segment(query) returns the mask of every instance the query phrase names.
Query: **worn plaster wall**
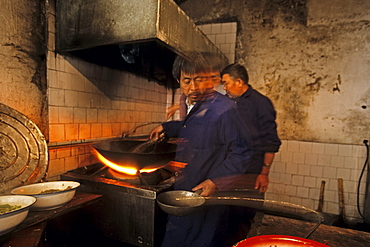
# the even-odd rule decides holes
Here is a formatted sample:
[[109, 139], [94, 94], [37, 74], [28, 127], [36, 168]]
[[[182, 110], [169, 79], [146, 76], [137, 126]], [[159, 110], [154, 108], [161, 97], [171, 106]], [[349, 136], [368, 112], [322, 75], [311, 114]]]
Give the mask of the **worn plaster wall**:
[[370, 70], [368, 69], [370, 61], [370, 2], [363, 0], [331, 0], [327, 1], [311, 0], [253, 0], [249, 1], [235, 0], [226, 1], [212, 0], [199, 1], [189, 0], [180, 5], [183, 10], [199, 24], [236, 21], [238, 25], [235, 60], [246, 66], [251, 77], [250, 84], [272, 99], [278, 113], [277, 119], [279, 132], [281, 139], [329, 143], [360, 144], [370, 137]]
[[44, 13], [45, 4], [44, 0], [35, 1], [23, 0], [0, 0], [0, 21], [1, 25], [0, 32], [0, 102], [13, 108], [30, 118], [41, 130], [47, 137], [47, 123], [46, 84], [46, 58], [45, 54], [46, 50], [45, 40], [46, 32], [46, 21]]

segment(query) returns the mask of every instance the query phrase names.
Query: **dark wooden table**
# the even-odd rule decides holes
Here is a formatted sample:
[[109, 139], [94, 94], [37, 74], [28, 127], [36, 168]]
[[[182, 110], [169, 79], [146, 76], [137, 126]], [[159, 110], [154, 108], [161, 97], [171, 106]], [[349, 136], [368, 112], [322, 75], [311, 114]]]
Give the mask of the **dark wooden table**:
[[[315, 226], [315, 223], [282, 217], [260, 213], [258, 213], [255, 218], [253, 225], [247, 237], [251, 237], [263, 235], [286, 235], [305, 238]], [[309, 239], [326, 244], [331, 247], [370, 247], [370, 233], [346, 228], [324, 225], [320, 225], [312, 234]]]
[[38, 246], [38, 243], [48, 221], [56, 218], [89, 205], [96, 202], [101, 199], [102, 196], [100, 195], [85, 193], [76, 193], [73, 199], [68, 203], [58, 208], [53, 210], [41, 211], [30, 211], [26, 219], [11, 232], [0, 237], [0, 242], [1, 246], [6, 247], [10, 246], [15, 247]]

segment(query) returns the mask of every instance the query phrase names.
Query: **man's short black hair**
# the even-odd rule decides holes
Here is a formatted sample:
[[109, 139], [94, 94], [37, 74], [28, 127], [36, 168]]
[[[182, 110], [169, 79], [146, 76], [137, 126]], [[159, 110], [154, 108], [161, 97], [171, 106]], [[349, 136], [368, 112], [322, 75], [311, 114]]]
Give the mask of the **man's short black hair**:
[[239, 79], [243, 80], [245, 84], [248, 84], [249, 80], [249, 76], [247, 71], [245, 67], [237, 63], [235, 63], [227, 66], [223, 69], [221, 73], [221, 78], [224, 74], [228, 74], [235, 79]]
[[192, 52], [188, 52], [183, 56], [177, 56], [174, 62], [172, 70], [172, 75], [176, 80], [180, 80], [181, 72], [192, 75], [195, 74], [211, 72], [216, 72], [214, 71], [220, 72], [223, 66], [221, 59], [213, 53], [197, 52], [193, 51]]

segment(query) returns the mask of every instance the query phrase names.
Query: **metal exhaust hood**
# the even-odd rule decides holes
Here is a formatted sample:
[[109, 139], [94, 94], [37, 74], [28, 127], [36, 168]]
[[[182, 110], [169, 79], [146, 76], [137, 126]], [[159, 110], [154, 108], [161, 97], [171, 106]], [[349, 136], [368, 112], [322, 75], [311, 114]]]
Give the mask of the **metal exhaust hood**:
[[56, 52], [76, 56], [89, 62], [112, 68], [131, 72], [158, 82], [169, 88], [179, 87], [171, 75], [172, 65], [176, 55], [181, 55], [188, 51], [208, 52], [216, 54], [225, 65], [228, 61], [225, 56], [197, 27], [193, 22], [178, 6], [174, 1], [170, 0], [57, 0], [56, 11], [57, 28], [56, 33]]

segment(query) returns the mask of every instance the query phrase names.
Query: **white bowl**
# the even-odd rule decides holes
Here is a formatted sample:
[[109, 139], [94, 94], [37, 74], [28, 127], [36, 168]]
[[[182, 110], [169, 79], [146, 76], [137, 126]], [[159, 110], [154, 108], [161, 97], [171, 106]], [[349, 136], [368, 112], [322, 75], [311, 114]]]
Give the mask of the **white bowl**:
[[[19, 195], [29, 195], [35, 197], [37, 200], [35, 204], [31, 208], [32, 211], [38, 211], [55, 209], [62, 206], [70, 201], [74, 197], [76, 190], [76, 188], [80, 186], [80, 183], [71, 181], [54, 181], [52, 182], [46, 182], [27, 185], [16, 188], [11, 191], [12, 194]], [[59, 191], [48, 193], [41, 193], [47, 190], [57, 190]]]
[[1, 214], [0, 215], [0, 235], [2, 235], [11, 231], [24, 220], [27, 216], [29, 212], [30, 207], [36, 202], [36, 198], [35, 198], [31, 196], [10, 195], [6, 195], [4, 196], [0, 196], [0, 205], [7, 204], [14, 206], [20, 204], [21, 208], [8, 212]]

